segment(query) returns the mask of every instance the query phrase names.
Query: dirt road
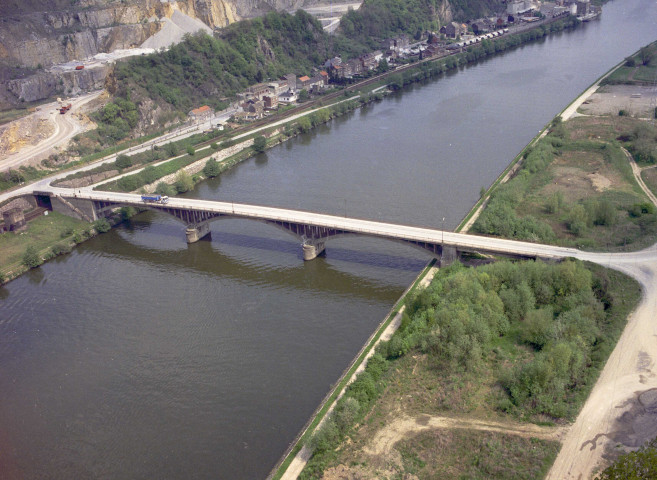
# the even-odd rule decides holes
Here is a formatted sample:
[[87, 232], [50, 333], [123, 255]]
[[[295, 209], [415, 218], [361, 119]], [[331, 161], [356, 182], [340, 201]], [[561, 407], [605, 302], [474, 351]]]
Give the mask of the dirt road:
[[368, 445], [364, 448], [364, 452], [370, 455], [378, 456], [390, 454], [396, 443], [414, 433], [435, 429], [464, 429], [495, 432], [531, 438], [537, 438], [549, 440], [559, 440], [564, 434], [564, 429], [560, 427], [544, 427], [531, 424], [525, 424], [510, 422], [499, 422], [466, 418], [457, 418], [425, 415], [421, 415], [415, 418], [407, 417], [400, 418], [387, 425], [377, 432]]
[[56, 152], [67, 144], [71, 138], [87, 128], [85, 123], [80, 120], [76, 112], [87, 103], [99, 96], [102, 92], [98, 91], [70, 100], [72, 107], [70, 112], [61, 115], [58, 110], [58, 102], [53, 102], [41, 106], [39, 111], [32, 114], [33, 116], [46, 119], [55, 126], [50, 136], [37, 144], [22, 148], [16, 153], [0, 157], [0, 171], [5, 171], [11, 168], [17, 168], [23, 165], [32, 165]]

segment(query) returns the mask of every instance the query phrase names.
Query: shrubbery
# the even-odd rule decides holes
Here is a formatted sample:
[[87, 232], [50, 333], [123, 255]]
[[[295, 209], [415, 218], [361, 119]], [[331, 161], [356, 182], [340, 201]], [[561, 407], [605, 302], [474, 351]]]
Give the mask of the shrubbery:
[[389, 344], [387, 354], [389, 358], [396, 358], [401, 352], [396, 345], [404, 345], [401, 351], [419, 350], [430, 355], [437, 364], [454, 371], [476, 371], [487, 364], [494, 343], [499, 344], [499, 339], [508, 337], [508, 341], [527, 345], [534, 354], [516, 363], [515, 367], [498, 372], [500, 382], [507, 392], [514, 408], [533, 414], [547, 414], [558, 418], [573, 414], [572, 397], [588, 380], [584, 369], [591, 364], [592, 355], [603, 338], [606, 319], [605, 306], [594, 294], [592, 274], [580, 262], [566, 261], [556, 265], [533, 262], [512, 263], [502, 262], [468, 270], [458, 264], [440, 271], [429, 288], [420, 293], [408, 306], [408, 315]]
[[93, 222], [93, 226], [97, 233], [104, 233], [108, 232], [111, 228], [111, 224], [109, 222], [106, 218], [101, 218]]
[[26, 248], [26, 250], [23, 255], [22, 260], [23, 264], [29, 268], [34, 268], [38, 266], [42, 263], [42, 259], [37, 249], [31, 245]]
[[657, 437], [637, 451], [630, 452], [622, 455], [599, 475], [595, 477], [595, 480], [647, 480], [657, 478]]
[[217, 176], [221, 173], [221, 168], [217, 160], [212, 157], [211, 156], [206, 163], [203, 169], [203, 174], [208, 178], [213, 178]]

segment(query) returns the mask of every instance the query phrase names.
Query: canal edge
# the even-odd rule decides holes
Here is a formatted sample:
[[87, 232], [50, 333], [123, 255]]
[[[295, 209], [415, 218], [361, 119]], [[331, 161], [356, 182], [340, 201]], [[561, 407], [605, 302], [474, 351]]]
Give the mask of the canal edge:
[[[370, 336], [331, 389], [329, 391], [268, 475], [266, 480], [279, 480], [284, 478], [293, 462], [298, 459], [302, 470], [312, 452], [308, 452], [304, 444], [328, 416], [344, 393], [348, 385], [354, 381], [359, 373], [364, 369], [370, 356], [374, 354], [375, 348], [382, 340], [384, 332], [391, 336], [399, 326], [399, 320], [404, 310], [404, 303], [407, 297], [418, 289], [426, 287], [438, 270], [437, 259], [432, 258], [391, 308], [377, 328]], [[296, 475], [292, 474], [289, 478], [297, 478], [299, 471]], [[390, 327], [391, 331], [386, 332]]]
[[500, 174], [460, 222], [454, 231], [460, 233], [467, 233], [487, 204], [492, 194], [496, 188], [510, 179], [517, 171], [521, 167], [524, 154], [538, 142], [543, 137], [549, 133], [549, 129], [555, 119], [563, 116], [564, 112], [577, 104], [574, 111], [565, 120], [571, 119], [579, 106], [599, 88], [601, 82], [613, 73], [624, 64], [625, 60], [624, 58], [620, 62], [613, 66], [594, 81], [569, 103], [542, 128], [514, 158], [511, 162]]

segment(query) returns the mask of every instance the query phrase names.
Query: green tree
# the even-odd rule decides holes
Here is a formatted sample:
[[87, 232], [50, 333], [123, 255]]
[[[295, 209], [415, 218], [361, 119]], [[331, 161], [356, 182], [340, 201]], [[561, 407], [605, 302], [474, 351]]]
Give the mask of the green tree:
[[650, 48], [648, 46], [644, 46], [639, 50], [639, 54], [638, 55], [642, 65], [646, 66], [650, 64], [650, 62], [654, 53], [654, 51]]
[[132, 164], [130, 157], [124, 154], [120, 154], [117, 158], [115, 162], [116, 167], [122, 170], [123, 169], [128, 168], [133, 165]]
[[262, 153], [265, 151], [266, 147], [266, 138], [261, 135], [254, 138], [253, 149], [256, 153]]
[[165, 151], [169, 157], [172, 157], [178, 155], [178, 148], [176, 144], [172, 142], [170, 142], [165, 145]]
[[305, 117], [302, 117], [297, 120], [298, 127], [301, 132], [305, 133], [309, 132], [312, 128], [312, 125], [309, 118]]
[[203, 174], [208, 178], [213, 178], [218, 176], [221, 172], [220, 166], [216, 159], [210, 157], [207, 161], [203, 169]]
[[186, 151], [188, 155], [193, 157], [195, 154], [195, 150], [193, 146], [188, 146], [186, 150]]
[[156, 187], [155, 192], [156, 193], [162, 195], [168, 196], [172, 196], [176, 194], [177, 192], [176, 188], [170, 185], [165, 182], [159, 182]]
[[30, 268], [34, 268], [38, 266], [43, 262], [36, 248], [32, 244], [26, 248], [26, 249], [22, 258], [22, 261], [24, 265]]
[[174, 184], [175, 188], [176, 188], [177, 192], [182, 193], [186, 192], [194, 188], [194, 182], [191, 176], [187, 171], [183, 169], [178, 172], [176, 176], [176, 180]]
[[595, 216], [594, 223], [597, 225], [609, 226], [613, 226], [616, 222], [617, 216], [617, 211], [614, 205], [607, 199], [603, 199], [596, 203]]
[[307, 90], [305, 89], [303, 89], [299, 92], [297, 100], [300, 104], [309, 100], [309, 94]]

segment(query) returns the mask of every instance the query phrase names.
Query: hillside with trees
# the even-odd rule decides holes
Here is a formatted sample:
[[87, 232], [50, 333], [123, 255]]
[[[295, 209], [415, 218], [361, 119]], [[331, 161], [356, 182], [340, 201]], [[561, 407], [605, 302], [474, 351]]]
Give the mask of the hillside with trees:
[[293, 72], [297, 74], [308, 73], [313, 66], [320, 64], [332, 53], [328, 36], [316, 19], [300, 9], [294, 14], [271, 12], [263, 17], [236, 23], [224, 29], [215, 37], [204, 34], [190, 35], [181, 43], [164, 52], [132, 58], [126, 61], [117, 63], [113, 76], [108, 80], [108, 88], [115, 99], [99, 111], [95, 119], [99, 125], [96, 139], [102, 143], [114, 142], [126, 137], [140, 122], [157, 108], [161, 110], [154, 123], [161, 124], [178, 116], [183, 117], [193, 108], [206, 104], [214, 108], [226, 107], [228, 98], [252, 84]]
[[340, 27], [342, 34], [354, 41], [375, 46], [380, 40], [404, 33], [419, 38], [422, 32], [428, 30], [437, 31], [441, 26], [452, 20], [465, 21], [504, 10], [504, 3], [499, 0], [406, 0], [366, 0], [358, 10], [351, 10], [342, 17]]

